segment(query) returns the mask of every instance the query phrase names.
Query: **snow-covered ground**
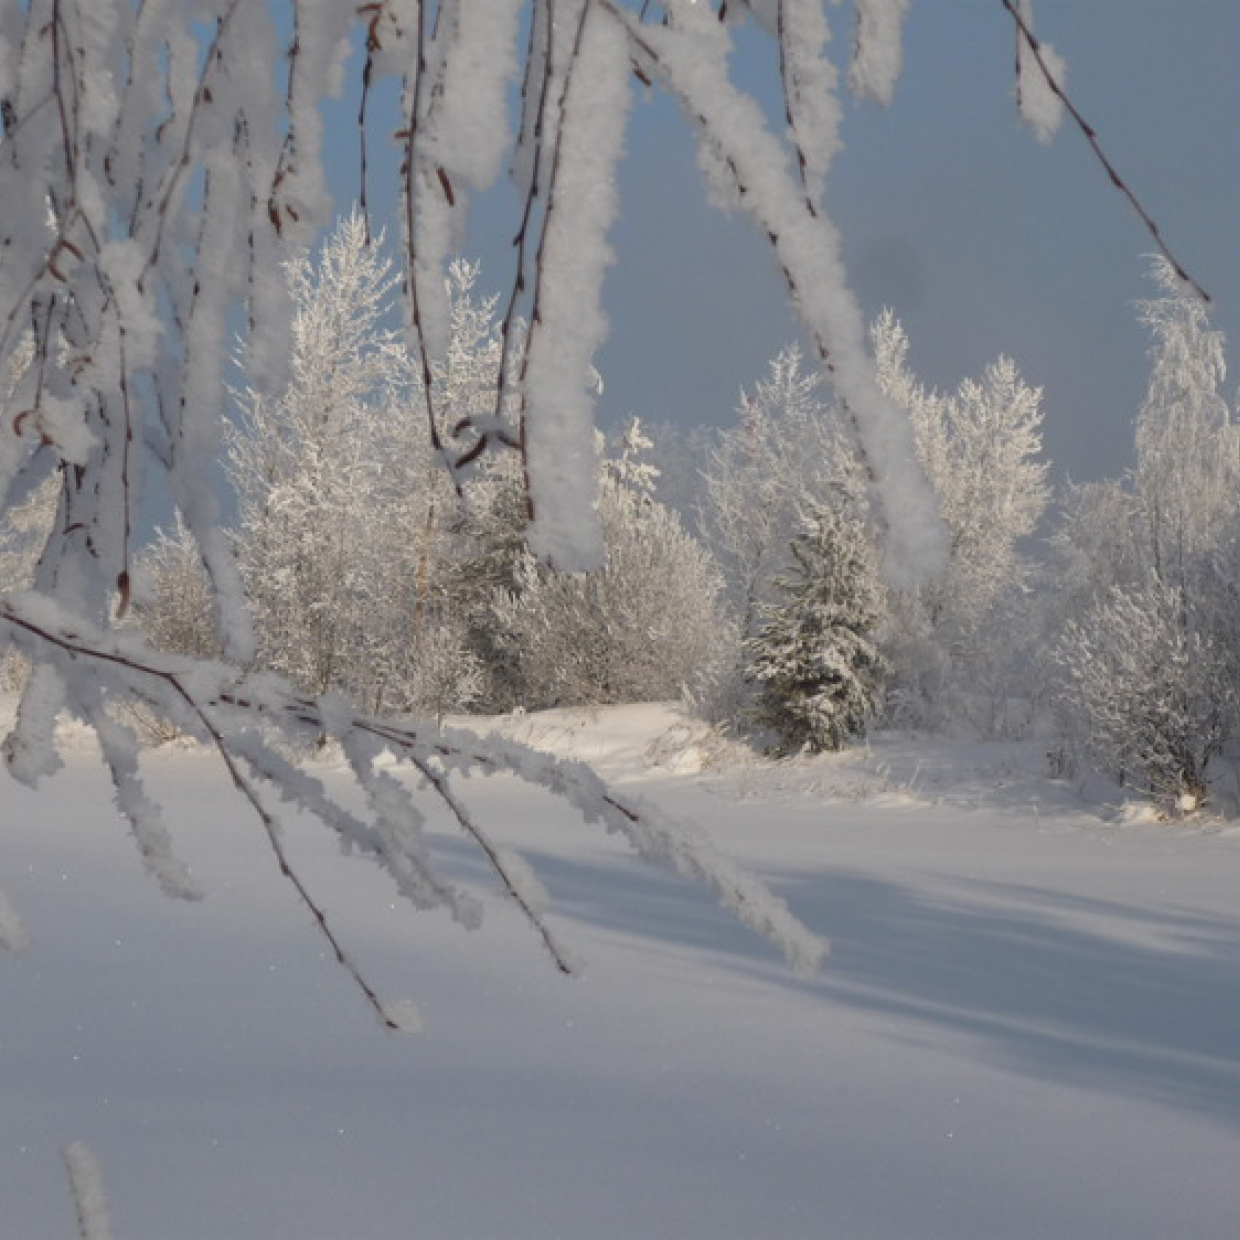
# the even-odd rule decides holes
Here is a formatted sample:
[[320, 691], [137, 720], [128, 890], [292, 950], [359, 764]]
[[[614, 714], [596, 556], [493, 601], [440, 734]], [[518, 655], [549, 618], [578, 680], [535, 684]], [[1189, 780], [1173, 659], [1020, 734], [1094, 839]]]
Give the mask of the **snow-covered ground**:
[[[820, 977], [803, 982], [697, 889], [640, 862], [542, 793], [496, 777], [463, 785], [476, 811], [535, 863], [553, 896], [553, 924], [587, 966], [577, 980], [557, 976], [527, 926], [497, 898], [477, 935], [394, 903], [389, 884], [366, 861], [344, 857], [308, 822], [288, 844], [362, 964], [387, 996], [413, 995], [426, 1021], [421, 1036], [385, 1035], [323, 946], [225, 777], [203, 753], [172, 747], [149, 759], [152, 787], [171, 805], [179, 845], [210, 894], [201, 905], [171, 903], [141, 871], [101, 770], [84, 745], [39, 793], [0, 781], [0, 880], [35, 938], [29, 953], [0, 959], [0, 1238], [64, 1240], [76, 1232], [58, 1151], [79, 1138], [97, 1153], [108, 1184], [115, 1240], [1017, 1240], [1233, 1240], [1240, 1232], [1240, 835], [1219, 823], [1156, 824], [1043, 780], [1037, 749], [876, 742], [869, 751], [772, 767], [705, 744], [668, 709], [647, 707], [506, 721], [507, 733], [592, 761], [615, 782], [703, 825], [721, 848], [761, 874], [834, 949]], [[490, 886], [482, 867], [445, 824], [437, 842], [456, 874]]]

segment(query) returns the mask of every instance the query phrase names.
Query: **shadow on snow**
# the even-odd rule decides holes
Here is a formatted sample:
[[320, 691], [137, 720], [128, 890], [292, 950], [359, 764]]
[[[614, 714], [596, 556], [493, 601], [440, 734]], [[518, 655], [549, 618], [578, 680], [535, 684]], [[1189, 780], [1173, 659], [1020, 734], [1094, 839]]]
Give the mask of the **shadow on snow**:
[[809, 927], [833, 940], [821, 977], [805, 984], [780, 968], [770, 950], [691, 885], [629, 858], [576, 860], [530, 851], [526, 855], [552, 893], [551, 914], [649, 941], [653, 951], [673, 945], [710, 955], [713, 967], [732, 968], [765, 984], [791, 987], [828, 1002], [880, 1015], [910, 1027], [889, 1035], [917, 1040], [933, 1029], [959, 1038], [961, 1056], [983, 1056], [998, 1068], [1063, 1085], [1144, 1098], [1240, 1129], [1240, 920], [1134, 906], [1042, 889], [928, 876], [924, 888], [841, 869], [766, 876]]

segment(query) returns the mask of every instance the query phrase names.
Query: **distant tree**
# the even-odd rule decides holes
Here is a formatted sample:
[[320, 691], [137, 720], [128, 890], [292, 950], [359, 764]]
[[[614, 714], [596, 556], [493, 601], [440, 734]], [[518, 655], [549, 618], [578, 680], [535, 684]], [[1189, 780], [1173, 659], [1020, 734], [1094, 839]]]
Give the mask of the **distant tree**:
[[1152, 259], [1151, 275], [1162, 295], [1139, 304], [1140, 319], [1151, 333], [1149, 385], [1136, 421], [1136, 466], [1133, 480], [1149, 567], [1159, 580], [1192, 592], [1194, 568], [1217, 549], [1234, 519], [1240, 494], [1240, 430], [1221, 391], [1226, 374], [1224, 334], [1210, 327], [1207, 307], [1184, 287], [1164, 258]]
[[748, 675], [758, 686], [752, 721], [774, 737], [778, 754], [840, 750], [848, 738], [862, 734], [879, 707], [886, 664], [874, 637], [882, 615], [882, 600], [872, 548], [861, 523], [840, 501], [833, 505], [814, 502], [807, 507], [791, 543], [792, 566], [775, 580], [776, 600], [759, 606], [759, 631], [745, 641]]
[[1181, 285], [1169, 265], [1155, 258], [1150, 274], [1162, 295], [1138, 304], [1139, 317], [1151, 332], [1150, 375], [1147, 391], [1136, 419], [1135, 468], [1126, 478], [1072, 488], [1065, 505], [1065, 516], [1055, 540], [1059, 555], [1058, 573], [1064, 583], [1065, 609], [1083, 608], [1113, 586], [1142, 586], [1150, 577], [1186, 591], [1198, 607], [1207, 602], [1199, 594], [1217, 579], [1216, 566], [1220, 556], [1228, 556], [1240, 503], [1240, 429], [1221, 390], [1226, 377], [1223, 333], [1211, 328], [1205, 307]]
[[1049, 540], [1056, 583], [1051, 602], [1054, 615], [1063, 619], [1078, 618], [1095, 601], [1114, 587], [1134, 586], [1148, 578], [1150, 565], [1138, 500], [1128, 479], [1065, 485], [1060, 496], [1056, 526]]
[[1092, 764], [1150, 795], [1166, 808], [1195, 807], [1206, 797], [1206, 767], [1240, 726], [1240, 554], [1240, 431], [1220, 390], [1225, 377], [1224, 336], [1210, 327], [1204, 307], [1184, 289], [1166, 262], [1155, 260], [1152, 273], [1162, 296], [1140, 304], [1140, 317], [1152, 333], [1150, 382], [1136, 422], [1136, 466], [1128, 480], [1090, 485], [1075, 492], [1056, 541], [1061, 581], [1057, 606], [1062, 628], [1054, 656], [1060, 671], [1057, 707], [1068, 739]]
[[1009, 625], [995, 622], [1022, 610], [1018, 603], [1029, 589], [1033, 565], [1023, 548], [1049, 504], [1048, 465], [1041, 457], [1042, 390], [1027, 386], [1012, 360], [1002, 357], [985, 369], [980, 380], [966, 379], [951, 394], [928, 391], [914, 377], [908, 366], [908, 337], [889, 310], [878, 317], [872, 331], [880, 384], [911, 416], [919, 459], [934, 489], [948, 531], [949, 555], [942, 574], [893, 598], [890, 639], [897, 706], [906, 722], [921, 723], [962, 717], [988, 731], [1000, 724], [1004, 699], [1019, 690], [1018, 669], [1009, 656], [1015, 647]]
[[134, 615], [135, 622], [151, 644], [159, 650], [205, 659], [217, 658], [222, 650], [213, 590], [196, 541], [178, 514], [171, 530], [158, 529], [153, 543], [138, 557]]
[[755, 384], [752, 392], [741, 391], [737, 426], [722, 431], [703, 471], [704, 499], [702, 525], [727, 578], [729, 599], [738, 619], [742, 637], [751, 637], [756, 629], [758, 608], [770, 595], [774, 579], [788, 562], [788, 547], [802, 508], [851, 475], [856, 466], [826, 392], [821, 372], [807, 367], [799, 346], [787, 346], [770, 361], [767, 376]]
[[1066, 738], [1087, 761], [1122, 784], [1150, 797], [1168, 813], [1192, 812], [1208, 800], [1207, 771], [1234, 729], [1237, 694], [1234, 652], [1223, 650], [1209, 635], [1180, 588], [1149, 577], [1143, 585], [1113, 588], [1098, 599], [1079, 621], [1069, 621], [1054, 654], [1063, 680], [1057, 703]]
[[[250, 389], [243, 396], [241, 421], [229, 438], [230, 471], [240, 499], [236, 551], [258, 639], [258, 666], [282, 673], [310, 693], [339, 692], [362, 707], [438, 714], [467, 705], [482, 693], [483, 672], [470, 645], [454, 586], [457, 497], [429, 442], [420, 384], [399, 335], [390, 326], [394, 280], [380, 242], [371, 241], [360, 215], [343, 220], [316, 260], [302, 259], [288, 270], [295, 309], [292, 381], [272, 400]], [[459, 262], [449, 273], [451, 339], [441, 383], [441, 407], [459, 423], [493, 407], [497, 343], [493, 301], [474, 296], [478, 267]]]
[[651, 457], [657, 463], [659, 471], [655, 494], [657, 499], [677, 513], [689, 531], [699, 537], [708, 537], [704, 527], [706, 500], [704, 473], [708, 463], [719, 442], [719, 429], [705, 424], [685, 425], [670, 421], [651, 421], [643, 419], [643, 431], [652, 442]]
[[652, 496], [658, 471], [643, 458], [650, 445], [635, 419], [623, 438], [618, 454], [601, 462], [600, 512], [606, 544], [605, 565], [589, 573], [563, 574], [540, 564], [527, 553], [521, 558], [513, 587], [499, 593], [492, 608], [498, 646], [509, 651], [519, 672], [519, 703], [527, 708], [660, 700], [677, 697], [706, 661], [725, 624], [719, 606], [721, 582], [708, 552], [685, 531], [677, 515]]

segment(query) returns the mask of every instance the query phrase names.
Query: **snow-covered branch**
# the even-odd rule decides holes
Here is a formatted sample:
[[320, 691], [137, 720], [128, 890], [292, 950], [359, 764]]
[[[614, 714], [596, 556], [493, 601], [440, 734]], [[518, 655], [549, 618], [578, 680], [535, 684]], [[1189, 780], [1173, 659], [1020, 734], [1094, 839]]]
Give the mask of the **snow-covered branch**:
[[1040, 142], [1050, 141], [1066, 113], [1088, 144], [1093, 155], [1111, 183], [1124, 197], [1177, 277], [1205, 303], [1211, 302], [1209, 295], [1181, 264], [1170, 249], [1156, 221], [1105, 151], [1096, 131], [1066, 91], [1066, 63], [1056, 50], [1034, 33], [1031, 0], [999, 0], [1012, 19], [1016, 30], [1017, 97], [1022, 117]]
[[[68, 710], [97, 724], [108, 700], [132, 696], [214, 750], [266, 833], [282, 873], [291, 880], [333, 950], [386, 1024], [393, 1024], [387, 1008], [362, 975], [291, 864], [281, 842], [282, 802], [298, 803], [343, 840], [380, 865], [410, 902], [419, 908], [444, 908], [467, 928], [479, 924], [482, 909], [475, 895], [457, 888], [439, 872], [422, 829], [422, 815], [408, 788], [386, 765], [392, 759], [422, 776], [493, 870], [503, 890], [517, 902], [562, 971], [572, 967], [544, 919], [542, 894], [521, 860], [493, 847], [449, 781], [452, 775], [512, 773], [565, 799], [586, 818], [623, 837], [638, 853], [707, 886], [746, 925], [770, 939], [798, 972], [815, 968], [826, 945], [804, 928], [777, 897], [717, 852], [701, 834], [650, 806], [625, 800], [583, 764], [556, 759], [516, 743], [418, 723], [384, 720], [359, 714], [333, 698], [316, 699], [297, 693], [271, 676], [242, 674], [233, 667], [149, 651], [135, 635], [93, 629], [39, 595], [26, 593], [0, 603], [0, 623], [20, 649], [41, 655]], [[107, 730], [104, 758], [118, 780], [118, 805], [131, 822], [144, 863], [171, 894], [191, 895], [157, 809], [143, 797], [129, 750]], [[322, 737], [339, 740], [370, 810], [368, 821], [360, 820], [311, 775], [292, 766], [279, 747]], [[43, 771], [25, 767], [17, 758], [47, 749], [49, 719], [36, 710], [41, 696], [30, 692], [5, 750], [12, 772], [33, 782]]]

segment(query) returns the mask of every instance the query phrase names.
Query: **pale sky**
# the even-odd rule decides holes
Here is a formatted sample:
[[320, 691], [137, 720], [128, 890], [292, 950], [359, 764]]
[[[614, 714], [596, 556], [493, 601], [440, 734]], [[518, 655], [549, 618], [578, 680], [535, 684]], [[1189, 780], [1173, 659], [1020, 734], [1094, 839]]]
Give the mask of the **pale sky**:
[[[849, 101], [845, 152], [836, 160], [828, 185], [827, 206], [843, 232], [849, 270], [868, 316], [889, 304], [910, 331], [913, 367], [929, 385], [951, 386], [1004, 352], [1014, 358], [1028, 381], [1045, 388], [1045, 448], [1059, 471], [1084, 479], [1115, 475], [1131, 463], [1132, 425], [1146, 382], [1146, 338], [1133, 304], [1153, 290], [1144, 276], [1152, 241], [1069, 124], [1044, 148], [1018, 121], [1013, 99], [1011, 22], [997, 0], [914, 0], [906, 29], [905, 68], [889, 110]], [[632, 413], [649, 420], [726, 424], [732, 419], [739, 389], [762, 377], [768, 358], [798, 333], [773, 261], [760, 237], [706, 206], [684, 123], [666, 100], [638, 96], [633, 112], [606, 302], [612, 329], [598, 364], [606, 384], [599, 415], [613, 425]], [[1213, 323], [1240, 345], [1240, 135], [1240, 3], [1235, 0], [1036, 0], [1037, 29], [1068, 61], [1068, 90], [1182, 262], [1213, 296]], [[502, 193], [476, 209], [467, 248], [483, 262], [483, 285], [500, 288], [510, 273], [511, 205]], [[839, 49], [848, 48], [850, 13], [828, 6]], [[351, 196], [347, 156], [335, 181], [338, 196]]]

